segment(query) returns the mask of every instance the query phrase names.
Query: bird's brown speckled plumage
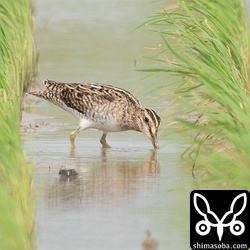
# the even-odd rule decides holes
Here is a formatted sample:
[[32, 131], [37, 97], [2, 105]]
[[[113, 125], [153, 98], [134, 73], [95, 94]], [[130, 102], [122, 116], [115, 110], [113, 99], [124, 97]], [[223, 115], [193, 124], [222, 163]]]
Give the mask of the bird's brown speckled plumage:
[[49, 80], [45, 80], [44, 83], [47, 89], [40, 91], [29, 92], [33, 95], [47, 100], [67, 111], [75, 116], [80, 122], [79, 126], [76, 131], [71, 133], [71, 144], [73, 149], [75, 136], [83, 129], [90, 128], [95, 128], [103, 131], [101, 142], [105, 148], [110, 146], [106, 143], [106, 136], [108, 132], [115, 132], [129, 130], [135, 130], [145, 133], [151, 140], [155, 148], [158, 148], [157, 135], [157, 131], [160, 124], [160, 118], [153, 110], [143, 108], [139, 101], [129, 92], [120, 88], [102, 84], [97, 84], [61, 83]]

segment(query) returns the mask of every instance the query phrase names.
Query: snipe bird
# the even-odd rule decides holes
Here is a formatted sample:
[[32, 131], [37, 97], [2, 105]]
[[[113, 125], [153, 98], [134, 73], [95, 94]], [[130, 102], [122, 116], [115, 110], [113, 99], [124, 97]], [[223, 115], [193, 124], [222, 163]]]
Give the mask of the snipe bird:
[[46, 100], [56, 105], [75, 116], [79, 121], [79, 125], [77, 129], [70, 134], [70, 140], [72, 149], [75, 149], [75, 138], [80, 131], [89, 128], [94, 128], [102, 131], [103, 133], [100, 141], [104, 149], [110, 147], [106, 140], [107, 132], [116, 132], [130, 130], [138, 131], [143, 133], [150, 138], [154, 148], [159, 148], [158, 144], [157, 133], [161, 120], [153, 109], [143, 108], [139, 101], [129, 92], [123, 89], [109, 85], [99, 84], [94, 84], [66, 83], [62, 83], [50, 80], [44, 80], [45, 90], [29, 92], [30, 94]]

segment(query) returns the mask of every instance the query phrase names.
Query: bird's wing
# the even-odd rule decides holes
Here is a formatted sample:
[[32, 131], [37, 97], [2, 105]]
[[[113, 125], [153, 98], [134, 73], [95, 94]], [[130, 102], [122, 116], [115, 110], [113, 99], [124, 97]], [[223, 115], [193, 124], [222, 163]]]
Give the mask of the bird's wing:
[[60, 100], [67, 106], [72, 109], [76, 110], [79, 112], [84, 114], [88, 109], [92, 108], [96, 105], [103, 106], [112, 104], [115, 105], [122, 102], [128, 105], [131, 105], [141, 107], [140, 102], [129, 92], [120, 88], [114, 87], [109, 85], [99, 84], [79, 84], [75, 83], [69, 84], [65, 83], [61, 83], [48, 80], [45, 80], [44, 84], [48, 90], [53, 92], [56, 96], [60, 96]]

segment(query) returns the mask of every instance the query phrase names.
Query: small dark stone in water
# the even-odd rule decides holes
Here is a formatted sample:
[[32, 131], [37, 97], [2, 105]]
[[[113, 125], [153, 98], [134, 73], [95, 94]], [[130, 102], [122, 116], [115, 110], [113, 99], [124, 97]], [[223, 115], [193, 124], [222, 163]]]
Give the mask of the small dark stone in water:
[[60, 175], [66, 177], [73, 177], [77, 175], [78, 174], [76, 170], [74, 169], [60, 169], [59, 174]]

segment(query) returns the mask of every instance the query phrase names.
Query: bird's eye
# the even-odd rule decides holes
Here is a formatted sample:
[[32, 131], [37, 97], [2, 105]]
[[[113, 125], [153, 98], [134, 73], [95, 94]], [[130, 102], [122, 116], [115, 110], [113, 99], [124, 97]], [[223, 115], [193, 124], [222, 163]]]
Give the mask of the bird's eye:
[[148, 117], [145, 117], [144, 120], [147, 124], [149, 121]]

